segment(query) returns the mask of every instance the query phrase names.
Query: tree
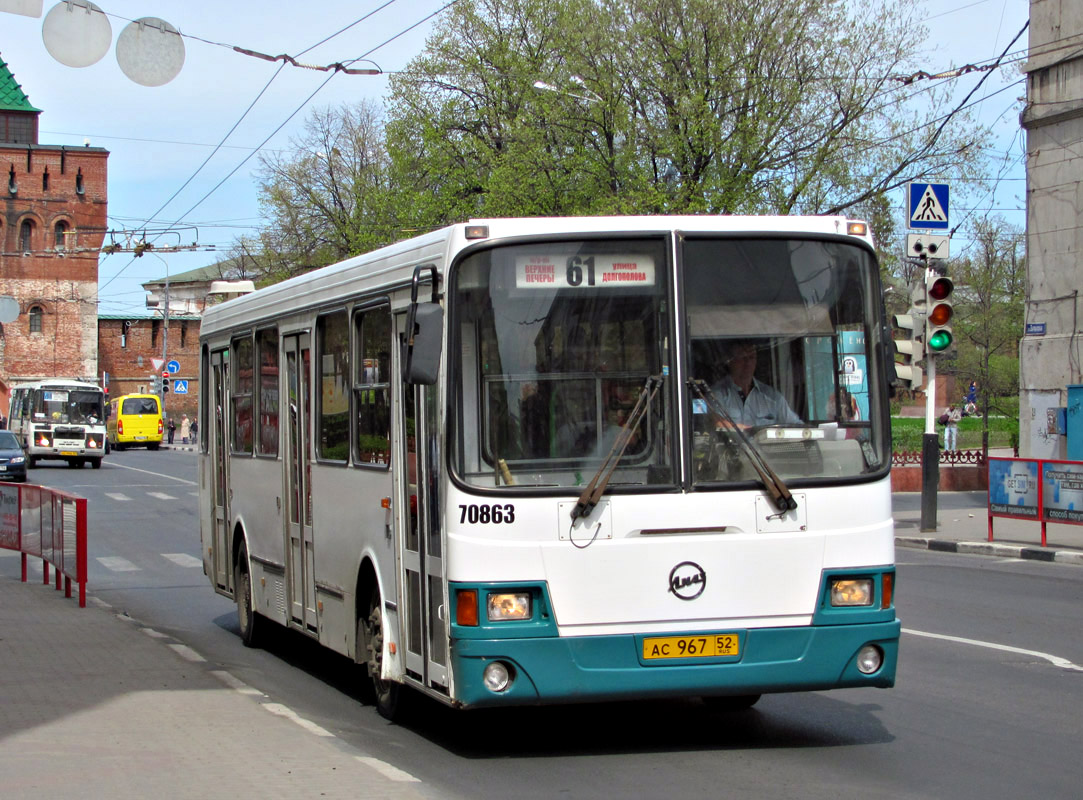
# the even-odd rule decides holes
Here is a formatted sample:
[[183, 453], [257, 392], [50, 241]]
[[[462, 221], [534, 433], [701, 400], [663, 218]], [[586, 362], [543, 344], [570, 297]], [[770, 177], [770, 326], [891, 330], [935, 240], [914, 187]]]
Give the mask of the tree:
[[943, 99], [930, 95], [915, 103], [894, 77], [914, 70], [921, 28], [906, 17], [906, 0], [857, 5], [839, 0], [488, 0], [463, 0], [453, 6], [420, 55], [392, 80], [387, 137], [398, 183], [410, 197], [400, 198], [421, 225], [437, 225], [479, 214], [715, 213], [844, 213], [915, 179], [971, 174], [984, 139], [963, 114], [944, 114]]
[[1022, 334], [1026, 285], [1023, 232], [1000, 217], [991, 217], [975, 221], [970, 232], [973, 244], [968, 256], [952, 261], [952, 276], [955, 283], [955, 332], [957, 344], [956, 375], [966, 385], [973, 379], [979, 386], [978, 400], [983, 419], [983, 452], [988, 456], [988, 421], [990, 412], [1012, 415], [1018, 413], [1014, 405], [1002, 407], [997, 404], [1004, 398], [1018, 397], [1019, 385], [1018, 343]]
[[291, 142], [292, 151], [260, 156], [260, 205], [266, 223], [260, 231], [258, 242], [237, 242], [237, 248], [259, 264], [260, 273], [275, 281], [366, 251], [396, 238], [396, 224], [388, 212], [389, 162], [384, 144], [382, 112], [378, 104], [364, 100], [356, 105], [314, 110], [307, 119], [303, 134]]

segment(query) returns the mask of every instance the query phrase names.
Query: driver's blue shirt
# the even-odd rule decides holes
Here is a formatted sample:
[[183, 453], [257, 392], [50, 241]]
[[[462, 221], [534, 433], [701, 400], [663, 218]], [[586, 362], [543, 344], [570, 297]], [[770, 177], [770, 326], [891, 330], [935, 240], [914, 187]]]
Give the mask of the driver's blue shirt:
[[758, 426], [780, 424], [801, 424], [802, 420], [789, 406], [782, 394], [772, 387], [753, 378], [753, 385], [747, 396], [743, 398], [739, 389], [728, 375], [712, 387], [712, 391], [728, 414], [732, 417], [735, 423], [748, 426]]

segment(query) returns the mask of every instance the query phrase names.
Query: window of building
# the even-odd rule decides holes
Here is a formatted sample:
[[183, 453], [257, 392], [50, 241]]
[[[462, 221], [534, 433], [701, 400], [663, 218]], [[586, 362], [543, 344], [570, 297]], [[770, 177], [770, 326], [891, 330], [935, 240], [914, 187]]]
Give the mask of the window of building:
[[30, 308], [28, 312], [29, 322], [29, 333], [42, 333], [43, 329], [43, 310], [41, 306], [35, 305]]
[[66, 249], [66, 235], [70, 228], [69, 224], [65, 221], [58, 221], [55, 226], [54, 231], [54, 245], [57, 250], [62, 250]]
[[75, 185], [75, 189], [77, 194], [82, 195], [85, 193], [84, 181], [81, 169], [80, 167], [76, 176]]
[[42, 176], [42, 192], [48, 192], [49, 190], [50, 177], [47, 167]]
[[33, 228], [33, 222], [29, 220], [24, 220], [21, 224], [20, 228], [19, 245], [20, 253], [29, 254], [32, 248]]

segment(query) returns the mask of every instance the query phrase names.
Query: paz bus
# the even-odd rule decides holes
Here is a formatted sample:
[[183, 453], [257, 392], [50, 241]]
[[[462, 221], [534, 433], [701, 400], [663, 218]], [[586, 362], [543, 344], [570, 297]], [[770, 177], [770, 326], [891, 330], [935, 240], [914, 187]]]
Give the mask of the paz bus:
[[101, 467], [105, 451], [105, 394], [100, 386], [83, 380], [62, 378], [52, 378], [16, 384], [11, 389], [11, 400], [9, 414], [9, 428], [19, 437], [27, 454], [27, 466], [33, 468], [41, 459], [63, 459], [72, 467], [80, 467], [87, 461], [96, 469]]
[[[201, 326], [200, 509], [204, 568], [216, 592], [235, 598], [242, 641], [253, 646], [273, 621], [358, 662], [362, 693], [391, 718], [406, 687], [458, 708], [689, 696], [726, 708], [747, 708], [765, 693], [894, 685], [900, 627], [893, 604], [894, 558], [887, 386], [893, 373], [876, 256], [865, 224], [835, 217], [661, 217], [489, 219], [457, 224], [320, 269], [207, 309]], [[784, 401], [791, 413], [744, 422], [718, 398], [735, 345], [756, 350], [754, 389]]]

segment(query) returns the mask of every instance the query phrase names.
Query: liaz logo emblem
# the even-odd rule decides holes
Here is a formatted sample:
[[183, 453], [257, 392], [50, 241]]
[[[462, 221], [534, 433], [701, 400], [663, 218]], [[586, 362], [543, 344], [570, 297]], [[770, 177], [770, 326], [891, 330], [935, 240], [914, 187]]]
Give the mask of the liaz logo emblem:
[[669, 591], [681, 600], [694, 600], [702, 594], [706, 585], [706, 574], [703, 568], [694, 562], [686, 561], [675, 566], [671, 571], [669, 577]]

